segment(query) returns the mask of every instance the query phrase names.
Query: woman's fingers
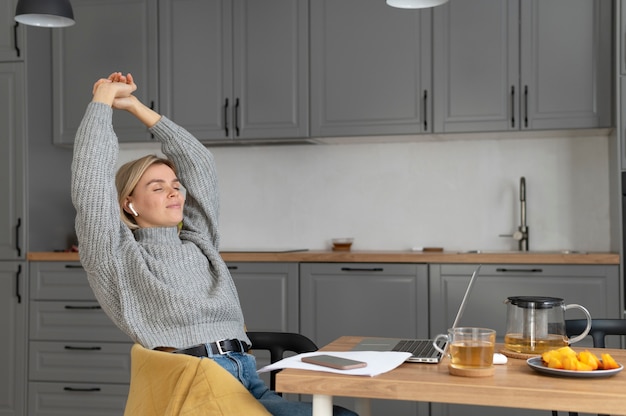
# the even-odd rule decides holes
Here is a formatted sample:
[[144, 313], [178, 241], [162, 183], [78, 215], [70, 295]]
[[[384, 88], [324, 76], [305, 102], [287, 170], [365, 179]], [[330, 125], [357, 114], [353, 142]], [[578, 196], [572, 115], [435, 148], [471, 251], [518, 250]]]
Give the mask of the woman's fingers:
[[137, 87], [131, 74], [129, 72], [126, 76], [119, 72], [114, 72], [107, 77], [109, 78], [102, 78], [95, 82], [93, 87], [92, 94], [95, 94], [97, 89], [103, 84], [113, 84], [118, 83], [117, 87], [111, 86], [116, 89], [115, 95], [118, 97], [123, 97], [128, 96], [137, 89]]

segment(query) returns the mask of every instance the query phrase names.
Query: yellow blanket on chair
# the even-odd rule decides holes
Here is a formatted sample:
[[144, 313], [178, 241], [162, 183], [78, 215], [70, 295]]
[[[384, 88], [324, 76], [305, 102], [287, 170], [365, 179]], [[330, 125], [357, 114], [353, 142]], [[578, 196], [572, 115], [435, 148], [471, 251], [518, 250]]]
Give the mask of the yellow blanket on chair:
[[247, 390], [238, 380], [212, 360], [199, 358], [181, 354], [174, 354], [146, 349], [136, 343], [131, 350], [131, 377], [130, 388], [124, 416], [152, 416], [241, 415], [270, 415], [267, 411]]

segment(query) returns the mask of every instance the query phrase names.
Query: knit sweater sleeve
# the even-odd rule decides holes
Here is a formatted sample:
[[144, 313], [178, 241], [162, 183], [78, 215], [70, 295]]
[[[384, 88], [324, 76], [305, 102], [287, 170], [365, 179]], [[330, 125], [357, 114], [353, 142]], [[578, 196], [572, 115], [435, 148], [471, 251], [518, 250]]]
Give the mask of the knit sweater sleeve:
[[76, 212], [75, 227], [78, 239], [80, 259], [90, 278], [90, 283], [96, 295], [112, 317], [118, 317], [120, 313], [118, 282], [116, 277], [120, 273], [111, 269], [118, 263], [114, 261], [124, 250], [125, 244], [135, 240], [132, 233], [121, 221], [120, 212], [114, 180], [118, 149], [117, 137], [112, 126], [112, 108], [102, 103], [93, 102], [88, 105], [75, 138], [73, 159], [71, 169], [71, 196]]
[[162, 150], [165, 155], [174, 162], [177, 168], [179, 178], [186, 191], [183, 226], [183, 231], [188, 231], [198, 235], [209, 236], [211, 244], [215, 249], [219, 249], [219, 234], [218, 230], [219, 210], [219, 190], [213, 154], [185, 129], [163, 116], [160, 120], [151, 130], [157, 140], [162, 143]]

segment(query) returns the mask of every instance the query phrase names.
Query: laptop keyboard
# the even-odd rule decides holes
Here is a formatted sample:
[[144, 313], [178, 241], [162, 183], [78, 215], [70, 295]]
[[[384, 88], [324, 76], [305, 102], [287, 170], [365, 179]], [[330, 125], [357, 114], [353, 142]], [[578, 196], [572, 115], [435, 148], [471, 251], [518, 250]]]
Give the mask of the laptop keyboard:
[[400, 340], [393, 349], [393, 351], [405, 352], [409, 352], [413, 354], [413, 356], [424, 357], [435, 357], [440, 353], [434, 348], [431, 340]]

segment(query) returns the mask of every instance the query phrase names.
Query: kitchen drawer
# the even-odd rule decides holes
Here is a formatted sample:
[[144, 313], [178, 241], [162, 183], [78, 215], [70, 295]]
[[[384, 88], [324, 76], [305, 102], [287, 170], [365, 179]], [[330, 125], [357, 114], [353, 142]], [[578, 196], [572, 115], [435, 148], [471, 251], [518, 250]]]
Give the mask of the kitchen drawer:
[[68, 341], [79, 341], [132, 342], [121, 330], [119, 330], [95, 301], [31, 301], [30, 305], [29, 330], [31, 340]]
[[29, 345], [29, 380], [36, 381], [56, 381], [61, 380], [71, 382], [126, 383], [130, 383], [130, 350], [133, 343], [59, 342], [41, 342], [31, 341]]
[[95, 297], [88, 282], [86, 273], [79, 262], [31, 262], [29, 275], [30, 285], [30, 299], [37, 300], [95, 300]]
[[62, 383], [30, 382], [28, 390], [28, 416], [118, 416], [123, 414], [129, 389], [128, 385], [89, 383]]

